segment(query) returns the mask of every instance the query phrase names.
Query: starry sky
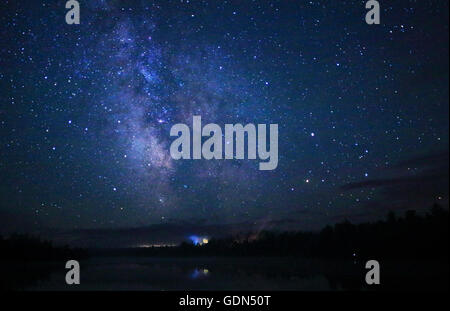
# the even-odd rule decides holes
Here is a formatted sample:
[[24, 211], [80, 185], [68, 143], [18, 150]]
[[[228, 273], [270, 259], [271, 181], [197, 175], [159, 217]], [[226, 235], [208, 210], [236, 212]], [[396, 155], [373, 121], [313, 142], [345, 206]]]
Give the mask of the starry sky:
[[[157, 1], [81, 0], [81, 25], [66, 25], [65, 1], [28, 1], [2, 0], [0, 15], [0, 222], [3, 231], [114, 229], [170, 224], [218, 225], [287, 223], [298, 229], [316, 229], [345, 218], [355, 221], [374, 220], [384, 217], [389, 210], [426, 209], [435, 202], [448, 206], [448, 150], [449, 146], [448, 75], [448, 1], [381, 1], [381, 25], [365, 24], [365, 1], [229, 1], [171, 0]], [[170, 156], [170, 127], [177, 123], [191, 124], [193, 115], [201, 115], [203, 124], [213, 122], [222, 126], [227, 123], [277, 123], [279, 127], [279, 164], [274, 171], [258, 171], [259, 160], [173, 160]]]

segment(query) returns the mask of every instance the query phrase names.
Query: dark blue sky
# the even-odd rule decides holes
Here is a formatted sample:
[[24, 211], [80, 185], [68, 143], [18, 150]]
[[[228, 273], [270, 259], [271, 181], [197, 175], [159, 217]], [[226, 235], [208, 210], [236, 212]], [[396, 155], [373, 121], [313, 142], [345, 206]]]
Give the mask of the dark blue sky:
[[[290, 219], [298, 229], [317, 228], [347, 218], [354, 221], [373, 220], [384, 217], [388, 210], [426, 209], [435, 201], [448, 206], [448, 1], [381, 1], [381, 25], [365, 24], [365, 1], [81, 1], [81, 25], [66, 25], [64, 1], [4, 1], [0, 14], [0, 222], [4, 231], [131, 227], [170, 223], [213, 224], [254, 223], [263, 224]], [[200, 115], [205, 123], [277, 123], [279, 127], [279, 165], [275, 171], [258, 171], [258, 160], [217, 160], [175, 161], [170, 158], [170, 127], [179, 122], [191, 124], [193, 115]]]

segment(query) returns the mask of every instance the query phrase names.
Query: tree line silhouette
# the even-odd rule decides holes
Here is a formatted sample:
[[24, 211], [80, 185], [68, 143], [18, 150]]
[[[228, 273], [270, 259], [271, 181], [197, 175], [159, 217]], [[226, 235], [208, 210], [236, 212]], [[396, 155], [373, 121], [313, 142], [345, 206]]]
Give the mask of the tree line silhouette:
[[[251, 233], [211, 240], [206, 244], [201, 245], [185, 242], [175, 247], [160, 247], [94, 250], [73, 249], [66, 246], [61, 247], [55, 246], [50, 242], [28, 235], [14, 234], [7, 238], [0, 237], [0, 275], [0, 289], [21, 289], [31, 286], [40, 280], [48, 278], [55, 267], [47, 263], [54, 262], [59, 269], [68, 259], [83, 259], [91, 256], [184, 257], [192, 256], [235, 257], [245, 256], [252, 257], [280, 257], [338, 259], [350, 259], [356, 262], [371, 259], [383, 260], [388, 259], [403, 259], [410, 261], [423, 259], [444, 262], [448, 262], [448, 229], [449, 211], [435, 204], [430, 211], [423, 215], [417, 215], [415, 211], [407, 211], [403, 217], [398, 217], [391, 211], [386, 219], [369, 223], [353, 224], [347, 221], [328, 226], [318, 232], [274, 232], [264, 231], [257, 234]], [[331, 274], [330, 278], [337, 278]]]
[[412, 210], [407, 211], [403, 217], [397, 217], [392, 211], [388, 214], [386, 219], [375, 222], [367, 223], [353, 224], [347, 221], [327, 226], [319, 232], [291, 231], [285, 232], [275, 232], [263, 231], [256, 235], [252, 233], [224, 238], [210, 240], [208, 244], [198, 245], [183, 241], [178, 247], [156, 247], [89, 251], [80, 249], [72, 249], [66, 246], [62, 247], [54, 247], [50, 241], [44, 241], [28, 235], [13, 235], [6, 239], [0, 237], [0, 251], [2, 255], [0, 260], [23, 261], [56, 260], [71, 258], [83, 258], [89, 255], [128, 256], [290, 256], [332, 258], [348, 258], [357, 259], [378, 258], [379, 260], [393, 258], [407, 258], [411, 259], [428, 258], [433, 259], [448, 258], [448, 223], [449, 211], [435, 204], [426, 215], [418, 215]]
[[87, 253], [81, 249], [70, 248], [67, 246], [54, 246], [52, 242], [47, 240], [43, 240], [37, 237], [27, 234], [13, 234], [7, 238], [0, 237], [0, 252], [1, 254], [0, 261], [9, 261], [20, 262], [37, 261], [68, 260], [68, 258], [77, 257], [84, 257]]
[[190, 242], [182, 242], [178, 247], [156, 247], [95, 251], [95, 255], [114, 256], [254, 256], [268, 257], [285, 256], [320, 258], [335, 258], [361, 260], [375, 258], [379, 260], [399, 258], [412, 259], [443, 259], [448, 258], [448, 223], [449, 211], [435, 204], [426, 215], [419, 215], [413, 210], [406, 211], [404, 217], [397, 217], [392, 211], [388, 214], [386, 219], [375, 222], [354, 224], [347, 221], [327, 226], [319, 232], [291, 231], [285, 232], [275, 232], [263, 231], [256, 235], [251, 233], [217, 239], [211, 239], [208, 244], [196, 245]]
[[386, 219], [371, 223], [353, 224], [347, 221], [327, 226], [319, 232], [261, 232], [257, 238], [251, 235], [245, 237], [218, 239], [212, 239], [207, 245], [197, 246], [184, 243], [179, 247], [185, 254], [227, 256], [231, 255], [246, 256], [292, 256], [338, 258], [350, 258], [359, 259], [376, 258], [380, 260], [390, 258], [407, 258], [411, 259], [426, 258], [436, 259], [441, 258], [448, 258], [448, 230], [449, 212], [435, 204], [429, 212], [422, 216], [417, 215], [415, 211], [411, 210], [407, 211], [404, 216], [397, 218], [393, 212], [389, 213]]
[[79, 249], [72, 249], [66, 246], [58, 247], [53, 245], [52, 242], [40, 239], [40, 238], [25, 234], [14, 234], [6, 238], [0, 237], [0, 290], [22, 290], [37, 284], [38, 282], [49, 278], [52, 271], [59, 267], [64, 267], [64, 263], [68, 260], [74, 258], [80, 259], [86, 257], [86, 251]]

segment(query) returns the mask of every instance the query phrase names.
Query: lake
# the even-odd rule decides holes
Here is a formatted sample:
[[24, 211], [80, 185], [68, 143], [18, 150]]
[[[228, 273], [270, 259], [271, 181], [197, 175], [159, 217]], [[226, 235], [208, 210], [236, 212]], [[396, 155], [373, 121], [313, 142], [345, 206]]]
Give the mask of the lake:
[[81, 284], [68, 286], [65, 282], [65, 275], [68, 270], [64, 267], [65, 263], [38, 263], [27, 267], [33, 277], [28, 283], [20, 283], [20, 288], [28, 290], [140, 290], [275, 290], [327, 291], [332, 290], [362, 290], [385, 289], [394, 290], [413, 289], [437, 289], [448, 288], [448, 262], [404, 262], [400, 261], [380, 262], [381, 270], [381, 285], [377, 287], [365, 285], [365, 262], [342, 260], [328, 260], [285, 258], [227, 258], [205, 257], [195, 258], [95, 257], [80, 262], [81, 272]]

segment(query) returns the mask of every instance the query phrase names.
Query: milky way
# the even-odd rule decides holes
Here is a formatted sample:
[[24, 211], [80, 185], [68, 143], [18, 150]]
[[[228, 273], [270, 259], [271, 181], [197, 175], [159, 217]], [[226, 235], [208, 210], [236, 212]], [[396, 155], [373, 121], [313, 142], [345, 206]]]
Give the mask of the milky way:
[[[448, 176], [437, 186], [423, 182], [423, 191], [407, 198], [403, 189], [387, 189], [379, 185], [349, 187], [344, 185], [401, 177], [421, 179], [422, 174], [434, 160], [402, 166], [411, 159], [448, 155], [448, 3], [444, 1], [396, 1], [392, 4], [382, 4], [382, 24], [369, 26], [364, 21], [364, 1], [81, 1], [81, 25], [66, 25], [64, 1], [7, 1], [1, 13], [0, 87], [1, 171], [1, 212], [7, 228], [84, 228], [141, 226], [157, 223], [185, 222], [217, 224], [291, 219], [297, 221], [299, 228], [316, 228], [344, 217], [381, 218], [389, 208], [402, 208], [413, 203], [425, 207], [437, 200], [448, 202], [448, 191], [439, 185], [448, 183]], [[201, 115], [203, 123], [279, 124], [279, 165], [275, 171], [258, 171], [258, 161], [172, 160], [169, 151], [171, 126], [177, 123], [192, 124], [192, 115]]]

